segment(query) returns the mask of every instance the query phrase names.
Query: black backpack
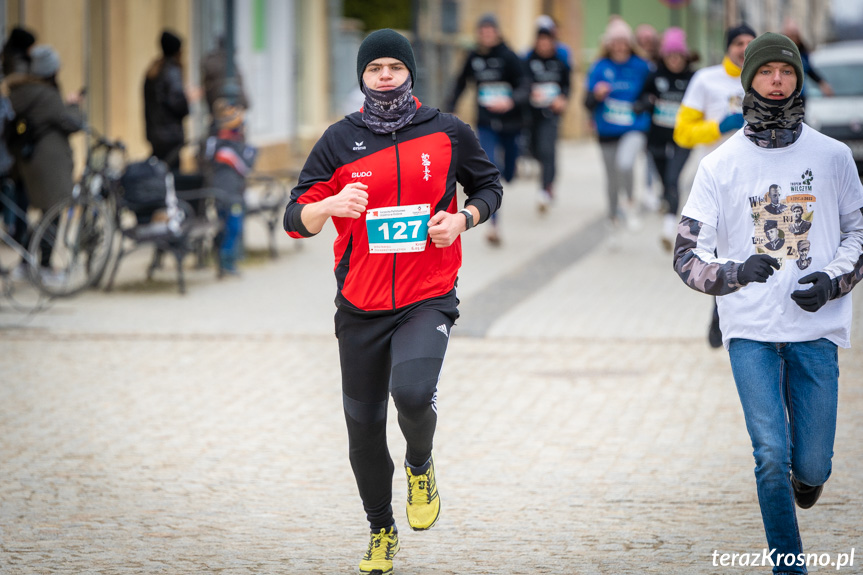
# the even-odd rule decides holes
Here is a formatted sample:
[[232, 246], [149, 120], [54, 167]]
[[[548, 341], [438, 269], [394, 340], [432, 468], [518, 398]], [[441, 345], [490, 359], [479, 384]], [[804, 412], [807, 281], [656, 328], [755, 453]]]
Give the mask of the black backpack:
[[176, 206], [176, 196], [173, 189], [172, 180], [172, 175], [167, 165], [156, 158], [152, 157], [145, 161], [128, 164], [120, 180], [123, 193], [123, 200], [127, 207], [135, 213], [139, 223], [149, 223], [153, 213], [157, 210], [169, 207], [171, 200]]
[[27, 118], [21, 115], [16, 115], [3, 129], [5, 141], [9, 152], [25, 161], [29, 160], [32, 156], [35, 149], [36, 140], [33, 131], [28, 122]]

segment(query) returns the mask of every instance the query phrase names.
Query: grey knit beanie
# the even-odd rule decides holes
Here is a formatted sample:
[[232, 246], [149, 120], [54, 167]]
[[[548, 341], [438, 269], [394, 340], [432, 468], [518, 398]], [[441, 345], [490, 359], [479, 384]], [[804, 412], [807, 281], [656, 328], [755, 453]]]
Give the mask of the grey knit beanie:
[[769, 32], [761, 35], [750, 42], [745, 51], [743, 68], [741, 74], [741, 81], [745, 92], [750, 90], [754, 76], [760, 67], [771, 62], [781, 62], [789, 64], [794, 67], [797, 78], [797, 91], [802, 90], [804, 76], [802, 60], [797, 46], [791, 39], [783, 35]]
[[484, 26], [489, 26], [499, 30], [500, 28], [499, 22], [496, 16], [492, 13], [486, 13], [481, 16], [477, 23], [476, 27], [480, 28]]
[[415, 86], [417, 77], [414, 54], [410, 43], [406, 37], [391, 29], [381, 29], [369, 34], [360, 45], [357, 57], [357, 74], [360, 87], [363, 86], [362, 76], [367, 64], [379, 58], [395, 58], [406, 65], [410, 73], [413, 85]]
[[32, 47], [30, 51], [30, 73], [41, 78], [49, 78], [53, 76], [58, 72], [60, 65], [60, 59], [58, 53], [49, 45], [43, 44]]

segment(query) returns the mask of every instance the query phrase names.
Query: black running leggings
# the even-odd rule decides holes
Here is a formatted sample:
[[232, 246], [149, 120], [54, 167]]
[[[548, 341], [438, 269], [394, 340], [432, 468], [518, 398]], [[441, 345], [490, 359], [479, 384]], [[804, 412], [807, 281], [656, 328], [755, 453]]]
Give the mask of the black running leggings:
[[405, 460], [412, 466], [421, 466], [430, 459], [437, 417], [436, 408], [437, 385], [451, 329], [458, 315], [456, 295], [452, 292], [446, 296], [425, 301], [395, 313], [374, 317], [362, 316], [340, 310], [335, 315], [336, 334], [339, 342], [344, 410], [349, 440], [349, 457], [370, 527], [374, 531], [393, 525], [392, 498], [392, 485], [394, 465], [387, 446], [386, 429], [388, 395], [391, 391], [398, 414], [398, 422], [407, 443]]
[[648, 147], [661, 179], [663, 187], [663, 196], [667, 203], [667, 213], [676, 216], [678, 212], [680, 196], [679, 191], [679, 182], [681, 173], [691, 150], [679, 146], [671, 142], [662, 147]]

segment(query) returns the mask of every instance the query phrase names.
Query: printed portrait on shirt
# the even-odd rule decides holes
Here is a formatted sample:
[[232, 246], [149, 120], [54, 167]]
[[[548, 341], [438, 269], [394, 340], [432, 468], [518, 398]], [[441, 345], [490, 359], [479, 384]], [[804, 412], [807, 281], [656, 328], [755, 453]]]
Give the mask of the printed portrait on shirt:
[[811, 263], [812, 259], [809, 255], [810, 243], [808, 240], [801, 240], [797, 242], [797, 248], [798, 256], [796, 263], [800, 270], [804, 270], [808, 268]]
[[811, 227], [811, 221], [803, 218], [806, 211], [802, 205], [797, 203], [791, 205], [790, 210], [792, 215], [793, 221], [789, 224], [788, 229], [794, 236], [799, 236], [807, 233]]
[[769, 254], [777, 259], [783, 268], [786, 260], [796, 262], [798, 268], [802, 270], [807, 268], [811, 262], [809, 255], [810, 245], [808, 236], [813, 224], [816, 198], [812, 193], [812, 170], [806, 170], [801, 178], [790, 178], [788, 182], [775, 182], [768, 185], [766, 190], [749, 197], [753, 226], [753, 235], [752, 240], [755, 247], [755, 253]]
[[727, 115], [732, 114], [741, 114], [743, 110], [743, 95], [734, 94], [734, 95], [729, 96], [728, 103]]
[[765, 210], [769, 213], [775, 215], [780, 215], [788, 208], [785, 204], [781, 202], [781, 187], [777, 184], [771, 184], [767, 193], [767, 199], [769, 203], [765, 206]]
[[778, 221], [774, 219], [769, 219], [764, 222], [763, 231], [767, 241], [763, 244], [764, 248], [770, 251], [776, 251], [781, 250], [785, 242], [785, 236], [782, 230], [779, 230]]

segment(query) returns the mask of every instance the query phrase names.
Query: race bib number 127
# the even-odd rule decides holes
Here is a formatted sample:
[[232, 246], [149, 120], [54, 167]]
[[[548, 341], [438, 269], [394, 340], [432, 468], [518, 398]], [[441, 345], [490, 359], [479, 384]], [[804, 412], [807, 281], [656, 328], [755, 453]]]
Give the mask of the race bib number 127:
[[369, 253], [375, 254], [386, 253], [417, 252], [424, 251], [426, 245], [428, 232], [428, 222], [430, 218], [430, 204], [419, 204], [421, 205], [396, 206], [372, 209], [366, 212], [366, 223], [369, 246]]

